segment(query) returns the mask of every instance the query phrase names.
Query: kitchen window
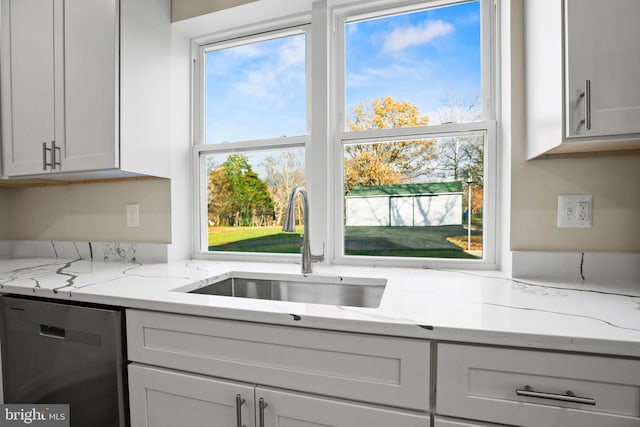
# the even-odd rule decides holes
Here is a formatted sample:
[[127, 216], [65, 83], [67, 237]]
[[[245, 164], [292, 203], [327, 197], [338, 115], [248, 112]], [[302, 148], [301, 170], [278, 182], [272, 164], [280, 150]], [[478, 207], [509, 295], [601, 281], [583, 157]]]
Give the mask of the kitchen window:
[[[349, 264], [415, 266], [445, 265], [468, 266], [492, 265], [495, 261], [496, 137], [494, 78], [494, 10], [491, 1], [466, 1], [395, 2], [387, 1], [342, 5], [315, 7], [308, 17], [308, 25], [203, 45], [198, 59], [202, 62], [200, 125], [196, 155], [199, 174], [199, 252], [216, 252], [216, 256], [244, 259], [251, 255], [299, 253], [300, 235], [305, 228], [312, 229], [313, 253], [324, 251], [330, 261]], [[283, 196], [295, 185], [307, 185], [311, 202], [311, 224], [299, 224], [296, 234], [280, 233]], [[271, 202], [260, 206], [252, 201], [260, 195], [246, 195], [216, 181], [234, 163], [261, 188], [270, 195]], [[269, 53], [259, 50], [271, 43], [279, 47]], [[256, 64], [276, 73], [254, 70]], [[229, 94], [228, 87], [246, 90]], [[244, 198], [244, 205], [231, 201]], [[277, 58], [281, 63], [266, 66]], [[279, 77], [282, 86], [273, 83]]]
[[336, 164], [341, 166], [340, 187], [343, 197], [337, 202], [341, 216], [336, 219], [335, 239], [337, 256], [342, 262], [379, 263], [382, 258], [390, 263], [449, 259], [477, 261], [493, 259], [493, 219], [491, 162], [495, 148], [495, 123], [492, 118], [489, 21], [482, 18], [491, 16], [487, 3], [478, 0], [462, 2], [438, 2], [381, 10], [348, 10], [338, 17], [336, 49], [336, 78], [338, 90], [337, 129], [334, 145], [338, 147]]
[[229, 254], [240, 253], [295, 253], [299, 251], [304, 224], [300, 225], [297, 233], [282, 233], [282, 225], [289, 191], [295, 186], [305, 184], [305, 145], [307, 138], [307, 28], [303, 26], [290, 29], [274, 31], [203, 45], [199, 51], [201, 76], [199, 80], [200, 130], [200, 143], [197, 147], [198, 159], [200, 251]]

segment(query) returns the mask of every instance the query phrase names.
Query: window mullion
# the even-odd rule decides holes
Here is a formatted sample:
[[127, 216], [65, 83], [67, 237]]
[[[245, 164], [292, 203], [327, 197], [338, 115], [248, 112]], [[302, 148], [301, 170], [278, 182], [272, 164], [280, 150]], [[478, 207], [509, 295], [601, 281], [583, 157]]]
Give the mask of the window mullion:
[[305, 135], [300, 136], [257, 140], [242, 141], [225, 143], [195, 145], [193, 149], [196, 153], [201, 154], [219, 152], [237, 152], [263, 150], [268, 150], [286, 148], [291, 148], [304, 147], [305, 143], [309, 137]]
[[343, 131], [338, 133], [338, 140], [343, 141], [356, 141], [361, 140], [365, 141], [388, 140], [393, 140], [403, 138], [428, 137], [442, 137], [451, 136], [457, 134], [469, 134], [475, 132], [484, 132], [488, 127], [492, 126], [493, 121], [477, 121], [479, 122], [455, 123], [404, 128], [378, 129], [356, 131]]
[[312, 211], [310, 218], [312, 253], [330, 252], [331, 248], [328, 233], [330, 229], [331, 205], [329, 195], [330, 176], [327, 172], [329, 168], [329, 142], [330, 138], [329, 125], [329, 78], [328, 74], [329, 48], [329, 35], [330, 23], [326, 1], [315, 1], [312, 7], [312, 13], [310, 59], [311, 68], [309, 105], [311, 121], [310, 128], [310, 138], [306, 152], [307, 187], [310, 197], [310, 203]]

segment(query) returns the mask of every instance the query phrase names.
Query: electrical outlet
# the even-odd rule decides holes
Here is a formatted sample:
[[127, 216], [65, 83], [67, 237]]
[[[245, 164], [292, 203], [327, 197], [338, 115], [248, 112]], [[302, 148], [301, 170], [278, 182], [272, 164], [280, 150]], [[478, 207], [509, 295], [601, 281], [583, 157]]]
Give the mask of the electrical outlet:
[[593, 202], [593, 195], [558, 195], [557, 227], [562, 228], [592, 228]]
[[127, 227], [139, 227], [139, 204], [135, 203], [136, 204], [126, 204], [126, 221]]

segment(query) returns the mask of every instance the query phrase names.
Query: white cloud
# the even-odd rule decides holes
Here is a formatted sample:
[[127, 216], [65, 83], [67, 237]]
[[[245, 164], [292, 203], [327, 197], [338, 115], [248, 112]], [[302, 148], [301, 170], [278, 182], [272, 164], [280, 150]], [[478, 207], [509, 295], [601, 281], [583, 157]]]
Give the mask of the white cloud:
[[419, 45], [428, 43], [437, 38], [447, 35], [454, 31], [454, 26], [446, 21], [439, 20], [433, 21], [426, 21], [419, 25], [400, 27], [393, 30], [386, 39], [383, 46], [383, 50], [388, 51], [399, 51], [411, 46]]
[[280, 47], [278, 52], [279, 60], [278, 69], [287, 69], [291, 67], [297, 67], [301, 66], [304, 67], [305, 63], [305, 36], [297, 36], [290, 39]]
[[233, 57], [242, 58], [254, 58], [258, 57], [262, 55], [262, 51], [258, 47], [253, 44], [244, 44], [246, 45], [241, 45], [231, 48], [224, 50], [227, 54]]
[[[232, 83], [235, 95], [252, 99], [261, 99], [273, 103], [284, 103], [286, 97], [291, 91], [290, 86], [296, 82], [304, 81], [305, 57], [305, 41], [304, 36], [298, 36], [288, 39], [282, 39], [283, 43], [274, 48], [260, 50], [259, 60], [243, 63], [243, 69], [237, 70], [240, 74]], [[296, 89], [300, 86], [295, 83]]]

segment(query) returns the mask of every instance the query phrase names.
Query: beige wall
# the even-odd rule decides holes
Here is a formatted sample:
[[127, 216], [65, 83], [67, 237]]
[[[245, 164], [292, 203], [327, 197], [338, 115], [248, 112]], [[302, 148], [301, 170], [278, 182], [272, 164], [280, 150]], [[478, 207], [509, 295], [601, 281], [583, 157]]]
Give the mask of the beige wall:
[[[513, 141], [512, 185], [511, 250], [615, 251], [640, 252], [640, 155], [618, 156], [524, 161], [524, 141]], [[559, 194], [592, 194], [594, 198], [593, 229], [561, 229], [556, 227], [557, 209], [557, 198]]]
[[173, 22], [188, 18], [197, 16], [249, 3], [257, 0], [172, 0], [172, 20]]
[[[601, 155], [593, 157], [578, 157], [545, 159], [525, 161], [525, 142], [523, 120], [523, 78], [514, 76], [511, 95], [513, 119], [512, 125], [511, 204], [511, 251], [573, 251], [640, 252], [640, 154], [616, 155]], [[558, 194], [592, 194], [594, 198], [593, 229], [560, 229], [556, 227]], [[522, 49], [522, 39], [511, 41]], [[513, 31], [512, 37], [522, 36], [519, 31]]]
[[[170, 180], [160, 179], [142, 180], [54, 186], [4, 189], [7, 194], [3, 199], [0, 190], [0, 201], [6, 201], [8, 205], [6, 239], [15, 240], [109, 241], [151, 243], [169, 243], [171, 239], [171, 203]], [[138, 202], [140, 214], [140, 228], [126, 228], [125, 204]]]
[[9, 202], [9, 189], [0, 188], [0, 240], [6, 240], [9, 227], [8, 226]]
[[[640, 155], [585, 157], [525, 161], [525, 145], [522, 108], [523, 90], [522, 75], [512, 75], [511, 170], [511, 206], [510, 249], [516, 251], [617, 251], [640, 252]], [[122, 182], [46, 187], [0, 189], [0, 239], [133, 241], [137, 242], [164, 243], [171, 241], [171, 185], [169, 180], [143, 180]], [[557, 194], [594, 194], [594, 225], [592, 229], [557, 229], [556, 224]], [[174, 20], [248, 2], [244, 0], [209, 1], [205, 0], [173, 0]], [[141, 224], [140, 228], [126, 228], [125, 207], [126, 203], [140, 203]], [[522, 45], [522, 39], [511, 40], [516, 48]], [[521, 36], [521, 32], [515, 30], [512, 34]], [[521, 66], [513, 66], [513, 70], [519, 70]], [[518, 58], [517, 52], [511, 52]]]

